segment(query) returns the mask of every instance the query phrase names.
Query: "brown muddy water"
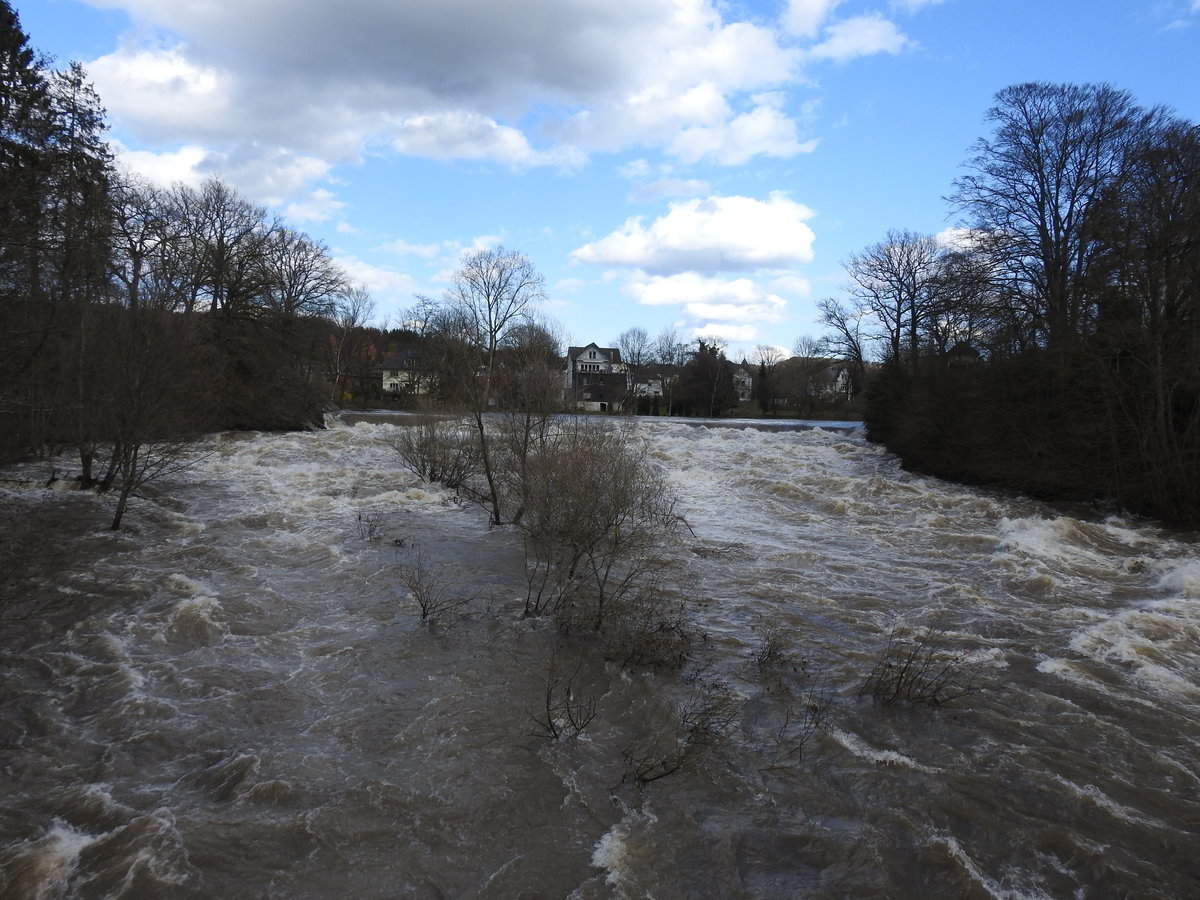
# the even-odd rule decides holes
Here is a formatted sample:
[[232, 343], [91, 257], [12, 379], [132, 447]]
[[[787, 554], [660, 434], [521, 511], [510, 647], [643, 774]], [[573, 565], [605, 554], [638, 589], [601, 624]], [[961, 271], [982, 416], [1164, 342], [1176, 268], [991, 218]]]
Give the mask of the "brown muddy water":
[[[765, 897], [1200, 897], [1200, 569], [1196, 538], [1137, 520], [1050, 507], [915, 476], [855, 433], [639, 423], [693, 527], [673, 548], [664, 574], [694, 637], [683, 671], [654, 671], [609, 660], [560, 638], [547, 621], [521, 619], [524, 589], [518, 537], [399, 468], [387, 441], [397, 425], [371, 418], [310, 434], [213, 436], [201, 461], [134, 505], [119, 536], [104, 531], [108, 499], [8, 484], [0, 493], [9, 539], [0, 656], [0, 897], [17, 898]], [[949, 706], [875, 705], [858, 691], [894, 627], [935, 623], [976, 691]], [[628, 761], [660, 746], [699, 687], [720, 684], [737, 702], [733, 726], [675, 773], [643, 786], [627, 779]], [[576, 692], [596, 699], [596, 717], [579, 737], [545, 740], [533, 726], [551, 653], [583, 661]], [[444, 569], [446, 583], [468, 603], [435, 627], [421, 622], [397, 575], [415, 546]], [[830, 701], [822, 726], [804, 742], [797, 722], [809, 697]], [[16, 480], [46, 478], [36, 465], [10, 474]]]

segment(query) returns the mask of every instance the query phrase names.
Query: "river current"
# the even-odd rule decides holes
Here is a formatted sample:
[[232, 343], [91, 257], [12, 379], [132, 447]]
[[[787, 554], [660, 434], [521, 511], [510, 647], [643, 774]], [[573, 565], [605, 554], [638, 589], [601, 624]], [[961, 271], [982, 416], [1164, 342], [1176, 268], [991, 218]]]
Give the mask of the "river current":
[[[690, 527], [671, 548], [663, 575], [692, 639], [682, 670], [643, 668], [566, 645], [547, 619], [523, 619], [524, 583], [519, 536], [402, 469], [388, 443], [397, 425], [368, 417], [312, 433], [213, 435], [201, 460], [133, 502], [120, 534], [105, 531], [111, 499], [15, 484], [46, 476], [36, 465], [12, 472], [0, 508], [39, 537], [25, 542], [28, 568], [0, 618], [0, 890], [3, 898], [818, 897], [1200, 897], [1200, 562], [1196, 537], [1094, 509], [1065, 509], [904, 473], [892, 456], [849, 430], [728, 428], [641, 419], [635, 427], [664, 468]], [[968, 694], [947, 705], [878, 704], [859, 692], [894, 630], [931, 627]], [[630, 760], [650, 751], [700, 688], [716, 685], [737, 703], [733, 723], [674, 773], [644, 785], [629, 778]], [[550, 741], [536, 726], [551, 654], [579, 654], [575, 691], [595, 700], [595, 717], [581, 734]], [[422, 621], [397, 572], [418, 548], [462, 606], [434, 623]], [[806, 735], [802, 717], [818, 704], [820, 725]]]

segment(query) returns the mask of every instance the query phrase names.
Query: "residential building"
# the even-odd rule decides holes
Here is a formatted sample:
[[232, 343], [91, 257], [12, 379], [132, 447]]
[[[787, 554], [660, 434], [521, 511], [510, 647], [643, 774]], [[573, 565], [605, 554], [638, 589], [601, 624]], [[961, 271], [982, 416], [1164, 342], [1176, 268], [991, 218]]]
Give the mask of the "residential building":
[[601, 347], [594, 343], [581, 347], [569, 347], [567, 356], [565, 372], [565, 396], [568, 404], [580, 409], [602, 412], [618, 411], [622, 408], [630, 388], [628, 371], [621, 359], [619, 348]]
[[400, 396], [426, 393], [425, 387], [419, 375], [417, 364], [417, 353], [410, 349], [392, 355], [383, 360], [378, 367], [380, 374], [382, 390], [385, 396]]

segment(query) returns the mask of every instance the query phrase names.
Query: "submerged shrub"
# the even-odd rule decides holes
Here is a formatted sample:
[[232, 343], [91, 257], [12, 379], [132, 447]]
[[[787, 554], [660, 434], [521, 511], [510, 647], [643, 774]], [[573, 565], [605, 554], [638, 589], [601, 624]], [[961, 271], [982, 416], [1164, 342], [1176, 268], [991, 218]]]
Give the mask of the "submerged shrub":
[[464, 598], [455, 590], [456, 586], [447, 577], [443, 567], [436, 568], [431, 565], [424, 551], [420, 546], [412, 547], [408, 559], [399, 567], [399, 580], [408, 592], [408, 596], [415, 604], [423, 621], [436, 620], [454, 611], [468, 602], [470, 598]]
[[741, 700], [731, 688], [720, 680], [709, 678], [702, 672], [691, 679], [691, 691], [668, 715], [662, 728], [644, 745], [627, 749], [624, 753], [626, 766], [623, 780], [645, 784], [655, 781], [679, 771], [688, 763], [699, 759], [734, 729], [742, 708]]
[[455, 423], [428, 419], [420, 424], [400, 427], [390, 443], [397, 453], [403, 466], [428, 483], [440, 483], [455, 491], [472, 493], [471, 481], [479, 475], [481, 454], [476, 436]]
[[565, 737], [577, 737], [586, 729], [596, 715], [597, 701], [595, 693], [580, 693], [577, 681], [583, 668], [584, 661], [582, 655], [573, 666], [563, 666], [556, 653], [552, 653], [548, 662], [546, 674], [541, 678], [544, 687], [540, 709], [528, 713], [535, 726], [535, 736], [542, 736], [554, 740]]
[[936, 624], [925, 627], [912, 636], [905, 636], [899, 626], [893, 628], [878, 660], [860, 688], [859, 697], [870, 696], [876, 705], [886, 706], [900, 700], [915, 704], [936, 707], [948, 704], [975, 691], [978, 687], [963, 668], [963, 654], [948, 651], [945, 646], [944, 629]]
[[552, 610], [567, 627], [586, 624], [598, 632], [614, 614], [626, 614], [637, 607], [637, 598], [656, 595], [647, 587], [669, 537], [686, 523], [676, 511], [676, 499], [644, 443], [628, 428], [568, 419], [546, 435], [523, 459], [519, 526], [524, 539], [527, 579], [526, 615], [535, 615]]

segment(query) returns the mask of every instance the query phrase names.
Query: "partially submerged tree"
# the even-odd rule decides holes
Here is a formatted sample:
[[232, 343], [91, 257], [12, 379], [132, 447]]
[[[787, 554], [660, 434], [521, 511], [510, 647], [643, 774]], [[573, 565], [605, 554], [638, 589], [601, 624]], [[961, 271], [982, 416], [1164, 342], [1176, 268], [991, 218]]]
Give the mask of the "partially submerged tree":
[[479, 445], [481, 469], [485, 484], [482, 494], [493, 524], [501, 524], [505, 519], [499, 461], [486, 415], [495, 405], [501, 385], [513, 374], [504, 370], [502, 350], [526, 329], [544, 296], [544, 280], [526, 255], [500, 248], [479, 251], [464, 258], [440, 304], [426, 302], [424, 311], [449, 363], [442, 369], [442, 378], [456, 382], [459, 393], [469, 405]]
[[645, 445], [627, 428], [572, 418], [560, 422], [529, 455], [521, 488], [523, 514], [518, 524], [524, 537], [529, 585], [525, 611], [532, 616], [551, 609], [565, 622], [583, 623], [599, 631], [612, 609], [634, 601], [649, 588], [648, 577], [660, 563], [666, 539], [685, 524], [676, 510], [676, 500]]

